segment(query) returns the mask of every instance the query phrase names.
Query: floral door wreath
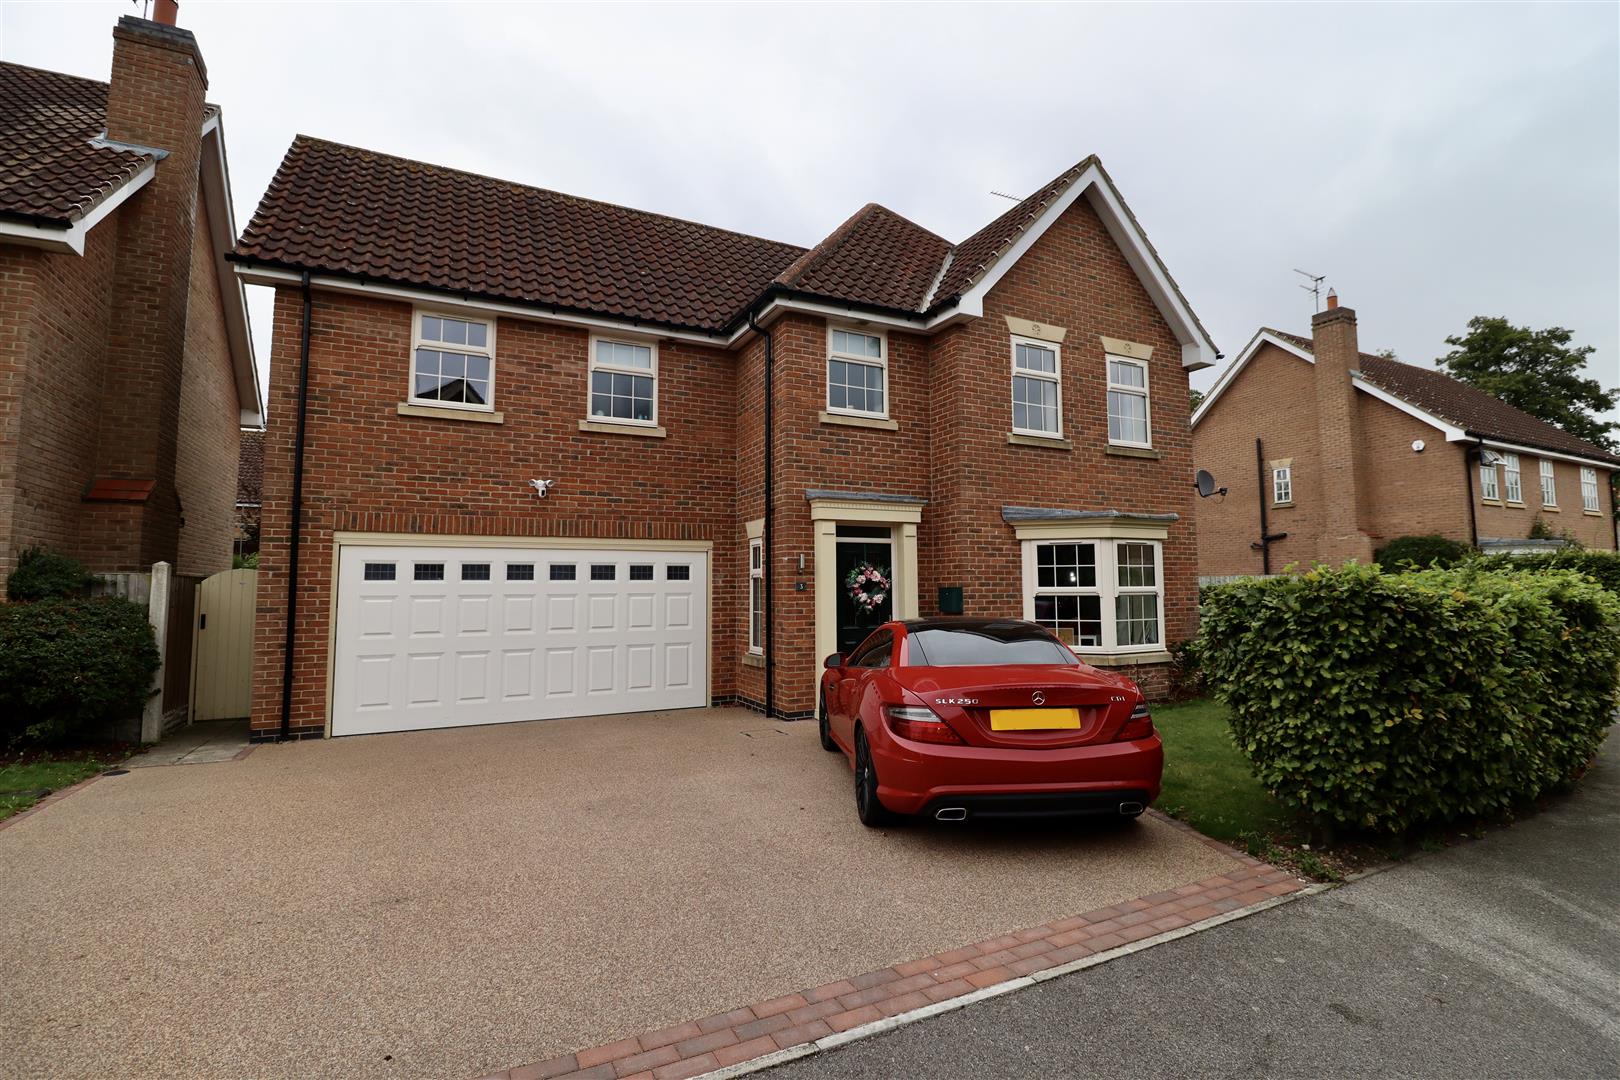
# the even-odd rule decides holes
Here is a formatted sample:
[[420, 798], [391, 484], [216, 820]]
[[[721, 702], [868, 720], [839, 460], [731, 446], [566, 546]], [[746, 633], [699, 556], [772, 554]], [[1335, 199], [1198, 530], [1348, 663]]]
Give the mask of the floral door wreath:
[[876, 611], [892, 591], [887, 569], [880, 569], [868, 562], [853, 567], [845, 579], [845, 587], [858, 613], [869, 614]]

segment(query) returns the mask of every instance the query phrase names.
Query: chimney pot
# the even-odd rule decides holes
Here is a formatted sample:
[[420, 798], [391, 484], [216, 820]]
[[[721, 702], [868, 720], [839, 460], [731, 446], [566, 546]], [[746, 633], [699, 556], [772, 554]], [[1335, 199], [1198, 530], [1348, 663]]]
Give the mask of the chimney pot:
[[1326, 298], [1328, 310], [1336, 310], [1339, 306], [1339, 302], [1336, 291], [1330, 288]]
[[153, 21], [167, 26], [177, 26], [178, 0], [155, 0], [153, 10]]

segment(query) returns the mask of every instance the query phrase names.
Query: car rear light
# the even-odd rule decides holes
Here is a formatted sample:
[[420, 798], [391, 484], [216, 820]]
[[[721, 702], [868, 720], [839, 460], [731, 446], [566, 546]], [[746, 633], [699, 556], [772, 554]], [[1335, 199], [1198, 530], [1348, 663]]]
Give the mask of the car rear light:
[[1149, 707], [1145, 701], [1139, 701], [1132, 711], [1129, 718], [1116, 737], [1116, 741], [1129, 741], [1147, 738], [1155, 734]]
[[961, 738], [933, 711], [925, 707], [888, 705], [883, 707], [883, 713], [895, 735], [913, 741], [938, 744], [962, 744]]

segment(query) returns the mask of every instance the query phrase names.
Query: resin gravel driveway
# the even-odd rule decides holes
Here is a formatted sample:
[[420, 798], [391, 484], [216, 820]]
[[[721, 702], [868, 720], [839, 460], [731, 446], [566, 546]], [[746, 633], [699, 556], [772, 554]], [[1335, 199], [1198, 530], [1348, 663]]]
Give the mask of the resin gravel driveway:
[[702, 710], [263, 746], [238, 762], [145, 769], [100, 779], [0, 831], [0, 1056], [8, 1076], [474, 1077], [1221, 874], [1233, 864], [1229, 856], [1162, 822], [1146, 819], [1124, 830], [914, 827], [873, 833], [856, 823], [845, 762], [818, 749], [813, 724], [774, 724], [743, 710]]

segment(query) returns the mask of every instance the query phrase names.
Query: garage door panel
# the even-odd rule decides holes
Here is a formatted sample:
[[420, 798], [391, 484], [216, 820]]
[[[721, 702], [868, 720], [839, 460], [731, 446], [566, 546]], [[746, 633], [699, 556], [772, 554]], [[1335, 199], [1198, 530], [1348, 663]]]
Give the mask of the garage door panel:
[[708, 641], [704, 618], [708, 568], [706, 553], [637, 551], [363, 547], [350, 545], [340, 555], [333, 691], [333, 734], [503, 722], [706, 705]]

